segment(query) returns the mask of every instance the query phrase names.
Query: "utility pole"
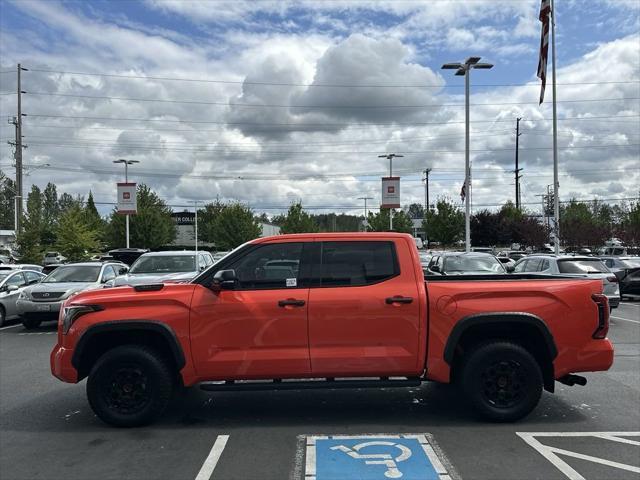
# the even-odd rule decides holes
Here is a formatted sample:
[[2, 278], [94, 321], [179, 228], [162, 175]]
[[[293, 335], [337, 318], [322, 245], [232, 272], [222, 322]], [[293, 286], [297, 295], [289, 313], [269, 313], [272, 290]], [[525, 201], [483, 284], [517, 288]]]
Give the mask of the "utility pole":
[[195, 230], [195, 255], [196, 269], [198, 269], [198, 214], [198, 206], [199, 200], [189, 202], [194, 204], [195, 216], [194, 220], [195, 222], [194, 226]]
[[519, 137], [521, 134], [519, 130], [519, 124], [522, 118], [517, 118], [516, 133], [515, 159], [515, 171], [514, 169], [515, 177], [515, 203], [518, 210], [520, 209], [520, 188], [519, 181], [521, 177], [519, 173], [522, 169], [519, 168]]
[[425, 178], [422, 180], [425, 181], [425, 202], [423, 218], [426, 218], [426, 215], [429, 210], [429, 175], [432, 170], [432, 168], [428, 168], [423, 171], [424, 175], [425, 173]]
[[16, 127], [15, 153], [16, 173], [15, 221], [16, 235], [18, 235], [22, 229], [23, 191], [23, 161], [22, 152], [23, 148], [22, 137], [22, 117], [21, 94], [24, 93], [21, 88], [21, 72], [28, 70], [19, 64], [17, 66], [17, 117], [13, 120]]
[[[387, 158], [389, 161], [389, 177], [392, 177], [392, 164], [393, 158], [400, 158], [404, 156], [402, 155], [397, 154], [391, 153], [393, 154], [381, 155], [377, 156], [380, 158]], [[393, 231], [393, 209], [391, 208], [389, 209], [390, 223], [390, 231]]]
[[365, 231], [366, 231], [368, 224], [368, 217], [367, 204], [367, 200], [369, 200], [373, 199], [373, 197], [369, 197], [365, 196], [366, 197], [358, 197], [359, 200], [364, 200], [364, 223]]

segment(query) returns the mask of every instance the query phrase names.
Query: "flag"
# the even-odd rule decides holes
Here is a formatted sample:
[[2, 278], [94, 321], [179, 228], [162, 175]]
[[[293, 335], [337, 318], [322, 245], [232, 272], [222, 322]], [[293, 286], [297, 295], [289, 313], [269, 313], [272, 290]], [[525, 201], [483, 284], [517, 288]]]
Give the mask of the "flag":
[[464, 183], [463, 185], [460, 192], [461, 201], [465, 202], [464, 201], [466, 196], [466, 186]]
[[540, 46], [539, 61], [537, 75], [541, 80], [541, 89], [539, 103], [540, 105], [543, 101], [546, 84], [546, 75], [548, 54], [551, 6], [551, 0], [541, 0], [541, 6], [539, 15], [539, 19], [542, 23]]

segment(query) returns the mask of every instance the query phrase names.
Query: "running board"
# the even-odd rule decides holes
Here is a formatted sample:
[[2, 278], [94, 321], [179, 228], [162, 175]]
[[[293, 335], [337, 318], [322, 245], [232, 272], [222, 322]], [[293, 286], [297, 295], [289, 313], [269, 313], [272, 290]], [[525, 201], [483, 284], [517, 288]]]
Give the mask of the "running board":
[[406, 387], [416, 387], [421, 385], [422, 381], [419, 377], [377, 377], [375, 378], [336, 378], [302, 379], [248, 380], [207, 382], [200, 383], [199, 386], [202, 390], [211, 391], [251, 391], [274, 390], [292, 390], [313, 389], [317, 388], [324, 389], [336, 389], [347, 388], [351, 389], [364, 388], [383, 388]]

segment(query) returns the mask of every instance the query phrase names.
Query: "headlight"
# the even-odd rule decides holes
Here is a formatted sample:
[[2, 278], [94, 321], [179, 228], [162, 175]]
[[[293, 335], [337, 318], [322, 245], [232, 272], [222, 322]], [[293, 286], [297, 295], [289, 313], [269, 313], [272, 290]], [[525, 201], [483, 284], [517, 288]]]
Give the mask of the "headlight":
[[70, 328], [75, 321], [80, 317], [85, 314], [92, 312], [104, 310], [102, 306], [96, 305], [72, 305], [70, 306], [64, 307], [63, 314], [63, 318], [62, 333], [67, 334]]

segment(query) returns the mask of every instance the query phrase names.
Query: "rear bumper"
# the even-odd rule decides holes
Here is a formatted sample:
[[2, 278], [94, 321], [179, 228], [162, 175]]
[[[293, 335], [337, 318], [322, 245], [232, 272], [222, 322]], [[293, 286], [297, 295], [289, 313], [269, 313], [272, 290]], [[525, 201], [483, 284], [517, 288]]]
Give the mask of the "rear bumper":
[[612, 343], [607, 339], [596, 340], [594, 339], [579, 350], [574, 358], [566, 358], [566, 355], [557, 358], [555, 362], [555, 378], [557, 379], [569, 373], [583, 372], [604, 371], [608, 370], [613, 365], [614, 357], [614, 349]]
[[61, 381], [69, 383], [78, 383], [78, 373], [71, 363], [73, 352], [71, 349], [66, 349], [60, 345], [56, 345], [50, 355], [50, 365], [52, 374]]

